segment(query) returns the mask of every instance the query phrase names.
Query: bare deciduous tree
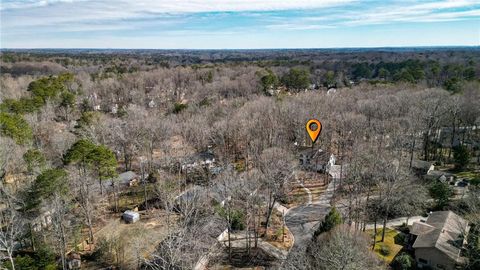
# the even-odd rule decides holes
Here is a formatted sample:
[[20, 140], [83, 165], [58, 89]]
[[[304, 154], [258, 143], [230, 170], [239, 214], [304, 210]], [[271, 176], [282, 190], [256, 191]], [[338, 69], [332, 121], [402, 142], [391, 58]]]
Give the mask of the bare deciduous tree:
[[375, 254], [371, 253], [368, 248], [368, 242], [366, 237], [363, 233], [353, 229], [348, 226], [340, 225], [329, 232], [322, 234], [315, 240], [311, 244], [307, 253], [309, 260], [309, 265], [305, 268], [309, 269], [342, 270], [369, 269], [382, 269], [381, 263], [377, 259]]

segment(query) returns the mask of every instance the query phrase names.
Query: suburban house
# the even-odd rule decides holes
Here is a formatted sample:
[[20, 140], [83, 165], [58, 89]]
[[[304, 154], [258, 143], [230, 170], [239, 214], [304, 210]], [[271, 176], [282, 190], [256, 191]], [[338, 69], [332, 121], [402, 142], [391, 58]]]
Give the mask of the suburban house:
[[415, 174], [419, 176], [423, 176], [427, 175], [430, 171], [434, 170], [434, 166], [433, 163], [427, 161], [419, 160], [412, 160], [412, 168]]
[[418, 268], [450, 270], [456, 269], [465, 263], [466, 258], [461, 255], [462, 249], [466, 243], [466, 236], [469, 229], [468, 222], [451, 211], [440, 211], [430, 213], [425, 222], [414, 222], [410, 232], [413, 242], [413, 247], [415, 252], [415, 256]]
[[330, 166], [335, 164], [335, 156], [329, 154], [325, 151], [321, 149], [313, 149], [310, 147], [304, 147], [299, 150], [299, 162], [303, 169], [308, 171], [323, 172], [327, 171]]
[[[115, 185], [117, 185], [120, 187], [129, 187], [138, 185], [139, 181], [140, 181], [139, 177], [135, 172], [131, 171], [127, 171], [118, 175], [118, 177], [114, 179]], [[113, 183], [111, 179], [103, 182], [103, 185], [105, 189], [110, 189], [113, 185]], [[147, 178], [147, 176], [144, 177]]]
[[181, 170], [187, 175], [187, 181], [198, 184], [205, 184], [209, 182], [210, 176], [218, 174], [220, 171], [221, 167], [217, 166], [216, 165], [215, 155], [210, 151], [204, 151], [191, 156], [184, 161], [181, 166]]
[[122, 173], [118, 176], [117, 180], [120, 185], [127, 186], [133, 186], [138, 184], [139, 180], [140, 180], [138, 175], [132, 171], [129, 171]]
[[187, 171], [194, 169], [198, 167], [204, 167], [211, 168], [213, 167], [215, 162], [215, 158], [214, 154], [210, 151], [204, 151], [206, 152], [201, 152], [192, 156], [189, 157], [182, 165], [182, 170]]

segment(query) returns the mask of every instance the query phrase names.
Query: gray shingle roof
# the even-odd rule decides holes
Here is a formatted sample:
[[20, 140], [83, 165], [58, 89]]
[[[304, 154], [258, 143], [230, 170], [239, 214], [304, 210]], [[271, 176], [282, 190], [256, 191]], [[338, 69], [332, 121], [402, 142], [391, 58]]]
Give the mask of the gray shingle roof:
[[461, 247], [463, 242], [463, 237], [468, 231], [468, 222], [451, 211], [438, 211], [430, 214], [424, 225], [421, 223], [413, 224], [412, 233], [418, 235], [412, 248], [435, 248], [437, 249], [452, 259], [459, 262], [463, 259], [460, 256]]
[[433, 163], [427, 161], [419, 160], [413, 160], [412, 163], [412, 167], [416, 169], [420, 169], [429, 170]]

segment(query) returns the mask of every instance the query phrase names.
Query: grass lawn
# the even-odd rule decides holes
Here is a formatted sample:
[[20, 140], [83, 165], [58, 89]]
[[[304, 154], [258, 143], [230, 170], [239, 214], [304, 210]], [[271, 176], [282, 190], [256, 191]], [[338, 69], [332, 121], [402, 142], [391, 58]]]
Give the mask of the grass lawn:
[[463, 171], [465, 172], [461, 172], [454, 174], [458, 177], [456, 178], [464, 178], [468, 180], [471, 180], [476, 178], [480, 178], [480, 172], [470, 171]]
[[[376, 243], [374, 251], [377, 255], [388, 263], [392, 263], [391, 262], [400, 251], [402, 249], [402, 245], [400, 243], [398, 244], [395, 243], [395, 239], [399, 234], [399, 232], [394, 230], [390, 229], [387, 228], [386, 230], [384, 242], [380, 242], [382, 235], [382, 229], [377, 230], [377, 234], [375, 238], [376, 239]], [[382, 245], [386, 245], [390, 251], [390, 253], [389, 254], [385, 256], [381, 253], [381, 249]], [[373, 230], [367, 230], [367, 233], [371, 236], [373, 236]]]

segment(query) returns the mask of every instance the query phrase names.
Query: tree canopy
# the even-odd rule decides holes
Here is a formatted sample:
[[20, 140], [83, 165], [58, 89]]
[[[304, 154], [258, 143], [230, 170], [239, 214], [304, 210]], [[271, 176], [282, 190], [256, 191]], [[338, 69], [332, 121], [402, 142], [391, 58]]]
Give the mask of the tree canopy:
[[308, 88], [310, 84], [310, 73], [307, 69], [303, 68], [291, 68], [287, 74], [283, 76], [282, 81], [288, 89], [296, 90], [300, 90]]
[[25, 144], [31, 140], [33, 136], [32, 131], [26, 120], [19, 115], [6, 113], [0, 113], [0, 134], [14, 139], [17, 144]]
[[66, 171], [62, 169], [47, 169], [37, 176], [30, 191], [28, 194], [27, 202], [28, 200], [27, 209], [32, 209], [36, 207], [40, 204], [43, 199], [50, 199], [55, 194], [65, 194], [67, 191], [67, 177], [68, 175]]
[[453, 148], [453, 156], [455, 164], [455, 168], [458, 170], [460, 170], [462, 169], [469, 163], [470, 159], [470, 154], [468, 150], [465, 146], [461, 145]]
[[450, 196], [452, 196], [453, 192], [452, 188], [446, 183], [444, 183], [440, 181], [436, 181], [430, 188], [429, 190], [432, 197], [436, 202], [436, 208], [441, 209], [448, 204]]

